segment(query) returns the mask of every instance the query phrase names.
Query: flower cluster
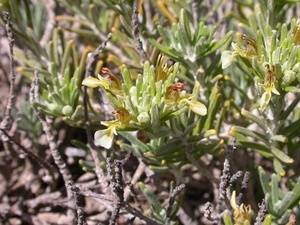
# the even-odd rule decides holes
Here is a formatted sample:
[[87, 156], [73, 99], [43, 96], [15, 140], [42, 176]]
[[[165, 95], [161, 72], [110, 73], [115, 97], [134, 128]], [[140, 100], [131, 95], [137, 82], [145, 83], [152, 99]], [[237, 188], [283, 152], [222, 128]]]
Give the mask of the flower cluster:
[[108, 149], [112, 146], [114, 136], [116, 135], [118, 130], [128, 131], [139, 130], [144, 130], [154, 135], [166, 126], [166, 121], [170, 119], [179, 113], [189, 110], [201, 116], [206, 115], [207, 110], [204, 104], [197, 100], [197, 96], [186, 92], [184, 83], [175, 79], [179, 69], [179, 64], [168, 66], [166, 58], [160, 57], [155, 67], [146, 62], [143, 70], [143, 74], [138, 74], [124, 66], [121, 67], [123, 82], [118, 76], [113, 74], [108, 68], [102, 68], [97, 78], [92, 77], [88, 77], [83, 80], [83, 85], [93, 88], [103, 88], [114, 109], [115, 120], [102, 122], [106, 129], [95, 132], [95, 144]]
[[[284, 24], [277, 30], [272, 29], [270, 26], [264, 23], [260, 16], [261, 15], [258, 11], [258, 18], [253, 18], [253, 21], [257, 21], [258, 25], [253, 27], [253, 32], [256, 36], [250, 37], [245, 34], [238, 33], [236, 36], [236, 41], [232, 45], [232, 50], [223, 52], [221, 60], [222, 60], [222, 68], [225, 69], [234, 63], [233, 62], [246, 70], [249, 75], [254, 77], [257, 81], [258, 87], [262, 92], [259, 104], [260, 111], [264, 111], [267, 107], [273, 94], [278, 95], [283, 91], [295, 91], [295, 86], [299, 83], [300, 65], [300, 52], [299, 39], [300, 35], [299, 26], [299, 20], [292, 20], [291, 25]], [[287, 30], [289, 26], [291, 30]]]

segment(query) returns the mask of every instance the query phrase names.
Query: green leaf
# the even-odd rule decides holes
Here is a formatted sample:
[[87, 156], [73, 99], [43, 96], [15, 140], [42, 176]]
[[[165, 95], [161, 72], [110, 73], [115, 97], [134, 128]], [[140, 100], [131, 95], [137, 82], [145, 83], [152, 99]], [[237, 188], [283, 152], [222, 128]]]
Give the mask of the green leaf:
[[62, 58], [61, 72], [60, 70], [61, 74], [65, 74], [65, 70], [67, 67], [69, 58], [71, 54], [73, 45], [74, 45], [74, 41], [72, 40], [68, 41], [68, 42], [64, 51], [63, 60]]
[[59, 53], [59, 30], [57, 29], [55, 29], [53, 33], [52, 42], [53, 43], [52, 46], [52, 57], [53, 55], [52, 61], [55, 65], [59, 65], [60, 60], [58, 59], [60, 58]]
[[270, 193], [271, 192], [270, 183], [269, 185], [270, 180], [268, 176], [264, 170], [260, 165], [258, 168], [260, 182], [262, 186], [263, 191], [266, 195], [266, 193]]
[[281, 176], [284, 176], [285, 175], [285, 171], [281, 163], [278, 159], [275, 158], [273, 161], [273, 165], [276, 172], [278, 174]]
[[299, 119], [294, 122], [293, 122], [289, 125], [281, 129], [280, 130], [279, 132], [284, 135], [290, 138], [292, 136], [294, 136], [294, 134], [298, 134], [300, 130], [299, 129], [300, 123], [300, 119]]
[[276, 204], [280, 197], [279, 194], [279, 178], [276, 174], [272, 174], [271, 179], [271, 195], [272, 201], [275, 205]]
[[80, 141], [75, 139], [72, 139], [71, 142], [72, 145], [76, 147], [84, 150], [87, 151], [89, 150], [86, 144], [86, 143]]
[[121, 72], [123, 77], [124, 83], [124, 87], [125, 87], [124, 89], [127, 95], [129, 95], [129, 90], [130, 90], [132, 86], [131, 77], [130, 73], [126, 66], [122, 66], [121, 68]]
[[209, 103], [208, 107], [207, 116], [204, 126], [203, 130], [205, 131], [212, 128], [213, 119], [214, 119], [217, 112], [217, 109], [221, 99], [222, 94], [221, 96], [219, 89], [218, 84], [216, 83], [211, 92], [209, 99]]
[[186, 38], [185, 37], [186, 44], [191, 44], [192, 40], [192, 36], [190, 27], [190, 23], [188, 17], [188, 16], [184, 9], [183, 8], [180, 12], [180, 18], [179, 22], [180, 30]]
[[272, 153], [270, 151], [269, 146], [266, 145], [262, 143], [260, 143], [253, 141], [243, 140], [239, 140], [239, 138], [237, 138], [240, 144], [245, 147], [256, 150], [263, 156], [268, 158], [272, 158], [274, 157]]
[[137, 146], [141, 151], [145, 153], [146, 152], [151, 151], [151, 148], [142, 142], [131, 134], [127, 132], [123, 132], [119, 131], [118, 133], [123, 137], [128, 140], [132, 144]]
[[300, 197], [300, 178], [298, 178], [298, 180], [295, 186], [294, 187], [291, 192], [286, 193], [280, 204], [276, 208], [278, 209], [278, 213], [279, 215], [283, 215], [283, 214], [287, 209], [291, 209], [292, 208], [297, 204], [299, 203]]
[[177, 61], [181, 61], [181, 60], [176, 53], [173, 52], [170, 48], [158, 43], [157, 42], [157, 41], [153, 39], [149, 39], [149, 42], [157, 48], [162, 52], [172, 58]]
[[288, 163], [289, 164], [294, 162], [294, 160], [287, 155], [282, 151], [277, 148], [272, 146], [271, 149], [271, 151], [277, 159], [285, 163]]
[[238, 133], [243, 135], [247, 137], [251, 137], [264, 143], [267, 145], [269, 145], [268, 140], [259, 133], [240, 126], [233, 126], [231, 129], [231, 131], [234, 135], [234, 133]]
[[[205, 53], [205, 57], [206, 56], [214, 52], [218, 49], [227, 45], [227, 44], [231, 39], [233, 32], [228, 32], [224, 37], [215, 43], [213, 45], [211, 49], [210, 47], [210, 50]], [[223, 67], [223, 63], [222, 66], [223, 70], [224, 69]], [[227, 60], [229, 59], [228, 57]]]
[[224, 222], [225, 225], [234, 225], [230, 216], [229, 212], [226, 211], [224, 214], [223, 218]]
[[266, 130], [266, 124], [264, 120], [262, 119], [264, 118], [259, 117], [259, 116], [251, 114], [251, 113], [243, 108], [242, 107], [241, 114], [251, 121], [253, 121], [254, 122], [264, 130]]

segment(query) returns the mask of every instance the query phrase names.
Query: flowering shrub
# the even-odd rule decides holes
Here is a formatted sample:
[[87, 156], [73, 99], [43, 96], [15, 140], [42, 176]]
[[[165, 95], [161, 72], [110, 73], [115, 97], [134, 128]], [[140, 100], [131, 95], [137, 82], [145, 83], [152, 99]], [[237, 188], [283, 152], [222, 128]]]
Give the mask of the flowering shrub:
[[145, 130], [149, 132], [154, 136], [161, 137], [168, 131], [166, 126], [166, 122], [188, 109], [201, 116], [206, 115], [207, 111], [206, 106], [197, 100], [197, 89], [193, 94], [187, 94], [184, 90], [184, 84], [175, 80], [179, 65], [177, 64], [168, 68], [167, 63], [163, 57], [156, 67], [152, 66], [147, 62], [144, 65], [143, 74], [136, 75], [135, 85], [133, 85], [132, 78], [134, 76], [125, 66], [121, 69], [124, 82], [123, 85], [119, 78], [106, 68], [102, 68], [98, 78], [88, 77], [83, 80], [83, 85], [94, 88], [99, 87], [103, 88], [109, 99], [115, 109], [114, 113], [116, 118], [115, 120], [102, 122], [108, 128], [104, 130], [100, 130], [95, 133], [95, 144], [110, 149], [113, 141], [113, 136], [117, 130]]

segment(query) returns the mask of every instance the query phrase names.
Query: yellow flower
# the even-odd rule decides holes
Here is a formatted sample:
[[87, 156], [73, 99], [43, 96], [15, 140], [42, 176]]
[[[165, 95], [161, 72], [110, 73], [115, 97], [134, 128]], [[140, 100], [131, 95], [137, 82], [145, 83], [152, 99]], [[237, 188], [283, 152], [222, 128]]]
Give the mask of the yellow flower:
[[117, 109], [113, 112], [113, 113], [118, 121], [121, 121], [119, 122], [123, 125], [128, 125], [129, 121], [133, 118], [132, 117], [129, 113], [125, 108], [119, 108]]
[[119, 125], [118, 121], [116, 119], [115, 121], [111, 121], [108, 123], [103, 123], [103, 124], [108, 126], [107, 129], [101, 130], [96, 131], [94, 135], [94, 142], [96, 146], [100, 146], [105, 148], [107, 149], [111, 148], [113, 142], [114, 136], [115, 135], [117, 134], [116, 130]]
[[100, 74], [98, 74], [97, 78], [90, 76], [86, 78], [83, 80], [82, 85], [84, 85], [88, 87], [95, 88], [100, 87], [117, 95], [122, 95], [122, 86], [121, 82], [118, 77], [117, 77], [113, 74], [111, 72], [108, 68], [102, 68], [100, 72]]
[[113, 89], [120, 90], [122, 89], [122, 86], [119, 78], [112, 73], [108, 68], [104, 67], [102, 68], [101, 69], [100, 73], [104, 78], [104, 79], [108, 80], [111, 88]]
[[236, 42], [233, 42], [232, 45], [233, 51], [223, 51], [221, 56], [222, 68], [223, 69], [225, 69], [231, 65], [235, 60], [235, 56], [240, 56], [246, 58], [250, 58], [257, 57], [259, 61], [259, 49], [257, 45], [255, 40], [245, 35], [246, 34], [237, 33], [236, 36]]
[[166, 97], [167, 102], [173, 103], [177, 103], [180, 99], [181, 95], [181, 91], [184, 90], [184, 83], [180, 82], [175, 82], [177, 83], [170, 85], [167, 89], [166, 94], [165, 98]]
[[260, 100], [260, 110], [263, 111], [265, 110], [270, 100], [271, 100], [272, 94], [280, 95], [280, 94], [276, 88], [276, 84], [277, 80], [276, 77], [276, 73], [274, 65], [271, 65], [267, 64], [266, 67], [267, 70], [265, 79], [263, 87], [265, 91], [264, 92]]
[[237, 206], [236, 199], [236, 193], [234, 190], [231, 197], [230, 203], [233, 209], [233, 213], [235, 225], [250, 225], [253, 212], [252, 214], [251, 206], [249, 205], [245, 206], [244, 204], [238, 205]]
[[114, 135], [117, 135], [117, 129], [126, 126], [132, 118], [132, 117], [129, 113], [125, 108], [119, 108], [115, 110], [114, 114], [116, 118], [115, 120], [100, 123], [108, 127], [105, 129], [96, 131], [94, 135], [95, 145], [103, 147], [107, 149], [111, 148], [111, 147], [113, 143]]
[[92, 88], [101, 87], [105, 89], [109, 89], [109, 82], [104, 79], [100, 76], [98, 76], [98, 78], [93, 77], [89, 76], [90, 77], [85, 78], [82, 83], [82, 85]]
[[189, 108], [191, 110], [196, 114], [203, 116], [207, 114], [207, 110], [206, 106], [202, 103], [198, 101], [195, 100], [194, 101], [192, 96], [181, 91], [184, 89], [184, 84], [181, 82], [176, 82], [176, 83], [168, 87], [167, 90], [165, 98], [166, 98], [166, 103], [170, 105], [179, 105], [182, 103], [186, 104]]
[[247, 57], [246, 58], [258, 56], [258, 49], [255, 40], [249, 37], [248, 37], [244, 34], [237, 33], [237, 43], [233, 43], [233, 46], [234, 52], [243, 57]]

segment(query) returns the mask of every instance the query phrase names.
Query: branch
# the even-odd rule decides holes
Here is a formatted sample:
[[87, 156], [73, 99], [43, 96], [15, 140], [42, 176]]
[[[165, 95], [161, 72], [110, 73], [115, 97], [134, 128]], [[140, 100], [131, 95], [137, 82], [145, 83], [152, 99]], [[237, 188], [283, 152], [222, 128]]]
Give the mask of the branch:
[[187, 143], [189, 142], [185, 139], [183, 140], [185, 147], [185, 153], [187, 158], [191, 163], [192, 165], [196, 167], [199, 172], [206, 178], [211, 182], [213, 186], [217, 181], [217, 179], [213, 176], [212, 172], [208, 169], [206, 165], [205, 166], [201, 160], [196, 160], [192, 153], [193, 151], [193, 144]]
[[[57, 141], [54, 136], [51, 129], [50, 120], [47, 116], [45, 118], [42, 113], [35, 110], [36, 113], [42, 124], [43, 129], [47, 139], [51, 153], [52, 156], [57, 167], [58, 167], [59, 171], [62, 176], [67, 192], [68, 200], [73, 203], [74, 208], [76, 208], [76, 204], [73, 197], [73, 192], [71, 188], [74, 184], [73, 179], [72, 181], [72, 176], [65, 162], [64, 161], [62, 156], [58, 149]], [[31, 86], [30, 93], [30, 100], [32, 104], [39, 101], [38, 98], [39, 87], [38, 78], [38, 74], [37, 70], [35, 70], [34, 75], [34, 79]], [[69, 214], [73, 221], [75, 221], [76, 216], [74, 211], [70, 209]]]
[[215, 225], [219, 224], [220, 218], [220, 216], [216, 213], [214, 208], [212, 204], [213, 203], [207, 202], [201, 209], [201, 211], [206, 219], [211, 223]]
[[234, 144], [232, 148], [227, 148], [225, 152], [225, 158], [224, 162], [223, 167], [220, 184], [219, 189], [219, 195], [217, 201], [217, 206], [216, 208], [218, 213], [222, 213], [223, 211], [223, 207], [222, 207], [224, 204], [224, 202], [226, 207], [230, 212], [231, 210], [231, 208], [229, 200], [227, 196], [228, 191], [230, 194], [230, 189], [231, 171], [230, 164], [231, 156], [232, 152], [236, 149], [235, 144]]
[[[104, 42], [107, 40], [107, 36], [100, 30], [98, 28], [94, 23], [94, 22], [89, 19], [88, 16], [85, 15], [85, 12], [82, 12], [79, 8], [79, 11], [77, 11], [77, 15], [79, 12], [81, 19], [87, 20], [86, 21], [88, 22], [87, 25], [99, 38], [100, 40]], [[108, 40], [107, 45], [107, 49], [114, 53], [121, 61], [127, 65], [129, 65], [133, 66], [132, 62], [122, 51], [119, 47], [112, 42]]]
[[263, 200], [261, 204], [259, 206], [259, 210], [257, 215], [255, 221], [254, 225], [262, 225], [267, 211], [265, 200]]
[[226, 191], [227, 193], [227, 198], [230, 199], [231, 197], [231, 190], [234, 183], [238, 181], [242, 176], [243, 178], [244, 172], [242, 171], [238, 171], [232, 175], [231, 176], [229, 183], [229, 185]]
[[142, 175], [144, 173], [146, 166], [144, 163], [145, 162], [140, 161], [138, 166], [130, 182], [129, 187], [127, 186], [125, 189], [124, 193], [124, 197], [125, 201], [127, 201], [130, 195], [131, 189], [131, 187], [133, 187]]
[[23, 153], [24, 154], [30, 156], [28, 157], [35, 161], [42, 167], [46, 169], [50, 172], [51, 176], [54, 177], [53, 173], [55, 169], [54, 168], [54, 167], [46, 162], [45, 162], [38, 156], [23, 146], [15, 140], [14, 139], [14, 138], [9, 135], [4, 129], [0, 128], [0, 132], [1, 131], [3, 135], [5, 135], [9, 142], [16, 145]]
[[138, 0], [134, 0], [133, 7], [132, 21], [133, 33], [133, 37], [136, 43], [136, 48], [139, 53], [143, 59], [144, 61], [146, 58], [146, 54], [143, 48], [143, 44], [140, 38], [140, 32], [139, 28], [138, 13], [139, 2]]
[[124, 207], [126, 211], [137, 217], [142, 220], [146, 222], [147, 225], [163, 225], [153, 220], [146, 216], [141, 212], [138, 210], [132, 207], [128, 204], [127, 203]]
[[110, 155], [108, 151], [107, 156], [107, 171], [110, 176], [110, 186], [115, 196], [116, 200], [112, 214], [109, 223], [109, 225], [115, 225], [121, 209], [124, 203], [124, 184], [123, 180], [122, 167], [123, 165], [122, 160], [113, 160], [111, 155]]
[[[112, 210], [113, 210], [113, 208], [111, 204], [115, 201], [113, 199], [109, 198], [105, 195], [103, 194], [99, 194], [89, 190], [87, 191], [80, 191], [81, 194], [87, 197], [89, 197], [93, 198], [98, 201], [106, 207], [107, 209]], [[125, 201], [123, 207], [128, 213], [129, 213], [142, 220], [148, 225], [162, 225], [144, 215], [143, 214], [143, 213], [136, 209], [132, 207], [128, 204]]]
[[44, 0], [44, 4], [47, 11], [48, 16], [47, 21], [47, 23], [42, 37], [40, 41], [40, 45], [43, 46], [44, 46], [48, 43], [51, 38], [52, 32], [54, 28], [56, 22], [55, 17], [55, 12], [54, 14], [56, 4], [54, 0]]
[[[1, 129], [8, 130], [11, 128], [12, 122], [13, 121], [12, 114], [12, 108], [14, 107], [16, 99], [15, 90], [15, 81], [16, 77], [15, 70], [14, 47], [15, 42], [12, 30], [12, 27], [10, 15], [9, 16], [8, 12], [3, 12], [2, 14], [5, 24], [5, 28], [9, 44], [10, 62], [10, 67], [9, 65], [10, 73], [10, 81], [9, 96], [5, 111], [3, 120], [2, 120], [0, 125]], [[1, 138], [4, 142], [7, 141], [7, 137], [2, 135], [1, 134]]]
[[74, 199], [74, 204], [76, 209], [77, 215], [77, 225], [87, 225], [86, 221], [86, 217], [85, 213], [83, 209], [83, 207], [81, 207], [81, 199], [80, 192], [79, 188], [74, 185], [73, 183], [70, 183], [68, 184], [70, 188], [73, 193]]
[[248, 188], [249, 181], [250, 177], [250, 172], [246, 171], [244, 175], [242, 183], [240, 192], [237, 198], [237, 204], [241, 204], [243, 201], [247, 192]]
[[85, 77], [92, 74], [96, 63], [98, 59], [99, 54], [101, 53], [106, 46], [110, 40], [112, 36], [112, 35], [110, 32], [108, 35], [101, 45], [98, 46], [91, 54], [88, 58], [87, 64], [86, 66]]
[[[103, 188], [107, 187], [107, 182], [100, 164], [100, 160], [98, 156], [98, 152], [96, 151], [101, 151], [102, 149], [95, 145], [94, 142], [93, 136], [90, 127], [90, 123], [88, 111], [88, 102], [89, 100], [87, 92], [87, 88], [85, 85], [83, 89], [84, 109], [84, 113], [86, 128], [86, 133], [90, 147], [91, 154], [94, 162], [95, 162], [95, 172], [97, 176], [98, 182], [101, 184], [103, 184]], [[102, 44], [98, 46], [94, 52], [92, 52], [88, 59], [85, 72], [85, 77], [92, 75], [99, 55], [103, 50], [106, 46], [108, 42], [111, 38], [111, 34], [109, 34], [107, 38]]]
[[172, 208], [177, 196], [185, 189], [185, 184], [181, 184], [177, 186], [176, 186], [170, 195], [168, 201], [168, 205], [166, 211], [167, 216], [170, 217], [172, 212]]

